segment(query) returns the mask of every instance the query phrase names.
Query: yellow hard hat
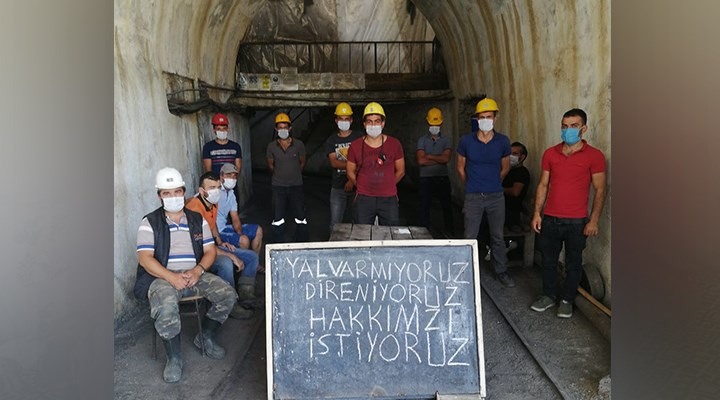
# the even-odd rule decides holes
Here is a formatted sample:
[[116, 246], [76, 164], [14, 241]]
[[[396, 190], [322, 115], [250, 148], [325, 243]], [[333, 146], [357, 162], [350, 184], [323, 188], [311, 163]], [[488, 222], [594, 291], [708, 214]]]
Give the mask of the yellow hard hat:
[[342, 102], [337, 105], [335, 111], [335, 115], [338, 116], [350, 116], [353, 114], [351, 106], [347, 103], [346, 102]]
[[488, 111], [495, 111], [495, 112], [499, 111], [497, 104], [493, 99], [489, 98], [485, 98], [477, 102], [475, 114]]
[[290, 124], [291, 122], [290, 118], [289, 117], [286, 113], [278, 113], [275, 119], [275, 124], [284, 122]]
[[440, 109], [438, 108], [432, 108], [428, 110], [426, 117], [426, 121], [427, 121], [429, 125], [434, 126], [441, 125], [443, 122], [442, 113]]
[[364, 117], [371, 114], [378, 114], [382, 116], [383, 117], [385, 117], [384, 109], [383, 108], [379, 103], [375, 102], [372, 102], [367, 104], [364, 110], [363, 117]]

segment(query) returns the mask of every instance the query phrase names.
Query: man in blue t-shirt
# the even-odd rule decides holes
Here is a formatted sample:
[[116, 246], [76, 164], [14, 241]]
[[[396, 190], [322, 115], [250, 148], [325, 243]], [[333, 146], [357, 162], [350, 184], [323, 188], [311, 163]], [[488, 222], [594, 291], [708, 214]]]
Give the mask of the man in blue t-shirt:
[[492, 252], [495, 262], [495, 270], [498, 279], [505, 287], [515, 287], [515, 282], [507, 271], [507, 258], [503, 236], [505, 213], [505, 201], [503, 192], [502, 181], [510, 169], [510, 142], [507, 136], [493, 129], [499, 109], [494, 99], [484, 98], [476, 104], [476, 116], [478, 123], [478, 131], [465, 134], [461, 138], [457, 148], [457, 171], [461, 180], [465, 186], [465, 199], [463, 208], [465, 229], [464, 234], [465, 239], [477, 239], [484, 211], [487, 215], [492, 242]]
[[203, 147], [203, 172], [212, 171], [220, 174], [220, 169], [224, 163], [229, 163], [234, 164], [238, 172], [241, 170], [242, 162], [242, 156], [240, 144], [228, 139], [228, 118], [223, 114], [218, 113], [213, 116], [212, 123], [216, 139], [208, 142]]

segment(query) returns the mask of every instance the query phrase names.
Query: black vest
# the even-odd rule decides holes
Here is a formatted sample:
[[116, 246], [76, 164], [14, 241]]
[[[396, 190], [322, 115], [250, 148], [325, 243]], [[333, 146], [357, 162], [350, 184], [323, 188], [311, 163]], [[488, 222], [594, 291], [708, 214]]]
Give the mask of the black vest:
[[[160, 264], [167, 268], [167, 264], [170, 250], [170, 233], [164, 209], [161, 207], [145, 216], [148, 220], [154, 235], [154, 258], [158, 260]], [[198, 213], [187, 209], [183, 209], [188, 223], [194, 254], [198, 264], [202, 258], [204, 253], [203, 246], [203, 234], [202, 229], [203, 217]], [[150, 285], [156, 278], [148, 273], [140, 264], [138, 264], [134, 289], [134, 295], [137, 299], [146, 301]]]

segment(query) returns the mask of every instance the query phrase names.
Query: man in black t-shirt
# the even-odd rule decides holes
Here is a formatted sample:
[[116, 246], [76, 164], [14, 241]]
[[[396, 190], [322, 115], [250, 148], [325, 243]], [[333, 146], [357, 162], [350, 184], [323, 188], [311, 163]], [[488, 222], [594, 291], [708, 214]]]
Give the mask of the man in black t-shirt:
[[332, 233], [333, 226], [337, 223], [343, 222], [345, 216], [349, 214], [356, 191], [352, 182], [347, 179], [346, 170], [346, 166], [347, 156], [350, 144], [354, 140], [363, 136], [362, 132], [354, 132], [351, 130], [352, 116], [352, 111], [351, 106], [347, 103], [343, 102], [338, 104], [335, 110], [335, 122], [338, 128], [338, 132], [328, 137], [325, 143], [325, 149], [332, 171], [332, 185], [330, 197], [330, 209], [331, 213], [330, 224], [330, 233]]
[[522, 221], [521, 214], [525, 212], [523, 202], [528, 191], [530, 180], [530, 175], [529, 171], [523, 164], [528, 154], [526, 147], [521, 142], [512, 142], [511, 147], [510, 163], [511, 168], [502, 183], [505, 199], [505, 208], [506, 212], [505, 225], [508, 229], [515, 230], [522, 229]]

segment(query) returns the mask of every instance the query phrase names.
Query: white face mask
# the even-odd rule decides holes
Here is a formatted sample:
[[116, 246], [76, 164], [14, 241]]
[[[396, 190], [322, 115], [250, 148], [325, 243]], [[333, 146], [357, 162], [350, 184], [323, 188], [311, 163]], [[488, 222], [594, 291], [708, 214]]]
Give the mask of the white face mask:
[[289, 130], [287, 129], [280, 129], [276, 132], [278, 132], [278, 136], [282, 139], [287, 139], [289, 136]]
[[433, 135], [438, 135], [440, 132], [440, 126], [430, 126], [429, 128], [429, 132]]
[[350, 121], [338, 121], [337, 124], [338, 128], [342, 131], [346, 131], [350, 129], [350, 125], [351, 125]]
[[174, 213], [178, 212], [183, 209], [184, 205], [184, 197], [169, 197], [167, 198], [162, 198], [163, 208], [168, 212]]
[[220, 198], [220, 189], [211, 189], [206, 191], [207, 195], [206, 200], [212, 204], [217, 204]]
[[380, 125], [371, 125], [366, 127], [366, 131], [369, 136], [373, 138], [375, 138], [379, 136], [382, 132], [382, 126]]
[[488, 132], [492, 130], [493, 128], [493, 121], [492, 119], [482, 118], [483, 119], [478, 119], [478, 127], [480, 131], [484, 132]]
[[222, 140], [226, 140], [228, 136], [228, 132], [226, 131], [217, 130], [215, 133], [218, 139]]
[[235, 179], [225, 178], [227, 179], [224, 179], [223, 185], [226, 189], [231, 190], [235, 188], [237, 180]]
[[513, 167], [517, 166], [519, 163], [519, 157], [511, 154], [510, 157], [510, 166]]

